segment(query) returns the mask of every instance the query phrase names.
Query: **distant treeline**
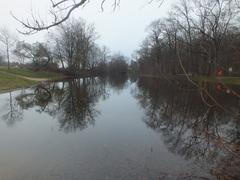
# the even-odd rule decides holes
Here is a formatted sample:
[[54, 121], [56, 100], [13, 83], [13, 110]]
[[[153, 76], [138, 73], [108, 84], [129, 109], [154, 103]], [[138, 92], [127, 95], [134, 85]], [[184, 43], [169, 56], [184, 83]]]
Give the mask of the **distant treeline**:
[[132, 69], [144, 74], [155, 74], [174, 75], [184, 73], [184, 69], [188, 74], [197, 75], [214, 75], [219, 72], [225, 75], [240, 75], [240, 43], [239, 14], [240, 8], [237, 3], [237, 1], [229, 0], [182, 0], [174, 6], [168, 16], [168, 17], [159, 19], [151, 23], [147, 29], [148, 31], [148, 35], [134, 55], [134, 59], [131, 64]]
[[[7, 43], [14, 37], [5, 29], [0, 31], [0, 36], [8, 37], [6, 41], [1, 41], [7, 48], [6, 56], [9, 63], [6, 63], [3, 56], [0, 56], [0, 65], [7, 65], [22, 66], [30, 68], [53, 71], [61, 71], [65, 73], [73, 75], [100, 74], [118, 74], [127, 73], [128, 69], [127, 58], [119, 53], [111, 55], [110, 50], [105, 46], [100, 47], [96, 42], [98, 35], [93, 24], [88, 24], [82, 19], [69, 19], [67, 22], [55, 27], [55, 29], [48, 34], [50, 34], [45, 42], [36, 42], [31, 44], [24, 41], [16, 40], [11, 43]], [[9, 53], [11, 56], [9, 59]]]

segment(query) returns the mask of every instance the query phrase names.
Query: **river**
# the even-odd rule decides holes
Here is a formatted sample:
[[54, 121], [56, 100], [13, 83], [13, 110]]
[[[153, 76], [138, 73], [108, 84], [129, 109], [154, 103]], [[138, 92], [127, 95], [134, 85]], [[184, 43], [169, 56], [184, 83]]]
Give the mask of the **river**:
[[190, 179], [238, 179], [240, 169], [240, 136], [239, 99], [232, 93], [240, 89], [237, 87], [231, 87], [231, 91], [225, 88], [220, 89], [214, 85], [210, 85], [208, 90], [218, 103], [210, 107], [213, 101], [205, 94], [198, 90], [189, 83], [178, 80], [161, 80], [148, 78], [130, 79], [126, 77], [117, 77], [115, 78], [91, 78], [77, 79], [60, 82], [45, 83], [35, 87], [8, 92], [0, 95], [0, 180], [7, 180], [49, 180], [116, 180], [120, 179], [127, 180]]

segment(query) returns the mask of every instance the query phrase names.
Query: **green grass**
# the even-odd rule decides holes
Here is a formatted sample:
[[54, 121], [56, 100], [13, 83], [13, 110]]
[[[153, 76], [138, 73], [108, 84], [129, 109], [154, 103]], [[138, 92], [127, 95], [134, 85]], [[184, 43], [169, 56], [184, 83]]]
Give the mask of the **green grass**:
[[216, 83], [219, 82], [224, 84], [233, 85], [240, 85], [240, 77], [217, 77], [213, 76], [213, 77], [200, 76], [198, 77], [192, 77], [193, 80], [198, 81], [203, 81], [212, 83]]
[[25, 79], [24, 77], [30, 78], [49, 79], [51, 80], [63, 77], [63, 75], [56, 73], [41, 71], [35, 71], [24, 68], [12, 68], [9, 70], [5, 67], [1, 66], [0, 69], [0, 92], [6, 91], [8, 90], [20, 88], [24, 87], [28, 87], [40, 83], [36, 80], [32, 79], [33, 80]]
[[13, 74], [27, 77], [32, 78], [45, 78], [52, 79], [57, 78], [63, 75], [60, 75], [62, 74], [57, 73], [42, 71], [34, 71], [29, 69], [23, 68], [10, 68], [10, 70], [7, 69], [7, 67], [2, 67], [4, 66], [0, 67], [0, 72], [4, 72]]
[[35, 84], [37, 82], [29, 80], [28, 80], [21, 78], [18, 77], [14, 75], [8, 74], [10, 73], [2, 72], [0, 70], [0, 92], [12, 89], [15, 89], [24, 87], [28, 87]]

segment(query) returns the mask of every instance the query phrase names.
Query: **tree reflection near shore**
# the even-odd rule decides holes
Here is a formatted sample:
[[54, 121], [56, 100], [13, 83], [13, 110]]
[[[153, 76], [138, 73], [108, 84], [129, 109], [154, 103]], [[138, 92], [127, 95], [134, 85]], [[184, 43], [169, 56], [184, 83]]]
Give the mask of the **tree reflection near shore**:
[[[164, 138], [164, 142], [170, 151], [178, 154], [189, 160], [189, 159], [199, 163], [200, 162], [205, 166], [212, 166], [212, 173], [220, 179], [235, 179], [240, 176], [239, 172], [240, 166], [240, 119], [232, 114], [224, 112], [224, 111], [216, 106], [207, 106], [200, 93], [196, 90], [187, 82], [182, 82], [180, 83], [176, 80], [166, 81], [147, 78], [140, 78], [137, 84], [137, 88], [132, 91], [135, 97], [145, 112], [145, 117], [143, 120], [148, 127], [161, 134]], [[236, 114], [239, 112], [239, 99], [234, 96], [227, 94], [214, 92], [214, 88], [209, 87], [208, 89], [214, 97], [219, 102]]]
[[111, 87], [113, 83], [116, 90], [122, 90], [128, 78], [124, 78], [123, 81], [119, 81], [119, 77], [115, 83], [115, 79], [111, 79], [111, 84], [104, 78], [83, 78], [81, 79], [77, 79], [56, 83], [49, 83], [44, 85], [40, 85], [35, 88], [27, 93], [22, 93], [16, 97], [16, 99], [21, 108], [26, 110], [35, 107], [37, 112], [42, 113], [46, 113], [58, 120], [60, 126], [60, 130], [62, 130], [67, 133], [69, 132], [73, 132], [77, 130], [82, 130], [86, 128], [91, 125], [95, 125], [95, 120], [100, 113], [96, 108], [96, 105], [101, 98], [104, 100], [108, 98], [108, 93], [107, 86], [109, 83]]
[[[23, 112], [21, 106], [19, 106], [18, 102], [14, 98], [12, 93], [11, 91], [7, 94], [9, 94], [9, 98], [8, 98], [6, 103], [4, 107], [3, 107], [6, 112], [2, 115], [2, 119], [5, 121], [8, 126], [12, 126], [14, 125], [16, 121], [21, 121], [23, 118]], [[22, 92], [24, 92], [23, 90]]]

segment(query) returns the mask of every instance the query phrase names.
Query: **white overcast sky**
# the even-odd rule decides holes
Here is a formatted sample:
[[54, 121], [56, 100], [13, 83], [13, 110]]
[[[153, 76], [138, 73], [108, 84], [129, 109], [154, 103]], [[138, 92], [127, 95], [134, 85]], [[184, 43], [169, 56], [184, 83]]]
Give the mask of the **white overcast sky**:
[[[98, 40], [98, 44], [105, 45], [110, 48], [112, 52], [121, 52], [128, 56], [130, 56], [132, 52], [138, 48], [140, 43], [146, 35], [145, 30], [147, 25], [148, 25], [154, 20], [161, 17], [165, 17], [170, 9], [171, 5], [176, 1], [174, 0], [165, 0], [161, 7], [159, 7], [159, 3], [155, 2], [151, 4], [147, 4], [148, 0], [122, 0], [119, 8], [113, 12], [111, 8], [106, 5], [104, 11], [102, 12], [99, 4], [100, 0], [90, 0], [90, 3], [86, 7], [78, 9], [73, 13], [73, 17], [81, 17], [85, 19], [88, 23], [94, 23], [97, 31], [101, 37]], [[0, 27], [5, 26], [9, 28], [12, 32], [17, 28], [21, 29], [21, 26], [11, 17], [10, 12], [12, 12], [17, 16], [24, 19], [30, 16], [31, 10], [40, 14], [47, 16], [47, 12], [49, 5], [50, 0], [1, 0], [0, 5]], [[28, 41], [43, 41], [45, 36], [47, 32], [43, 32], [35, 35], [24, 37], [23, 38], [20, 34], [18, 38], [25, 39]], [[110, 3], [112, 0], [108, 0], [105, 4]]]

